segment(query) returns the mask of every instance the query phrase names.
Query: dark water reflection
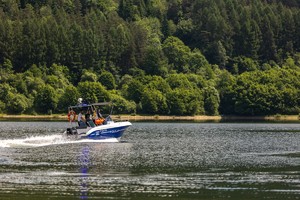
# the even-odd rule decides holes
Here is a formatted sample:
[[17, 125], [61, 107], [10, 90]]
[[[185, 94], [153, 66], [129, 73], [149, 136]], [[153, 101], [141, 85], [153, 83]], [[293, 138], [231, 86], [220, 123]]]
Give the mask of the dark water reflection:
[[135, 123], [125, 134], [121, 143], [94, 143], [69, 141], [60, 134], [68, 124], [61, 122], [0, 122], [0, 199], [300, 199], [300, 124], [267, 124], [259, 123], [255, 124], [231, 123]]

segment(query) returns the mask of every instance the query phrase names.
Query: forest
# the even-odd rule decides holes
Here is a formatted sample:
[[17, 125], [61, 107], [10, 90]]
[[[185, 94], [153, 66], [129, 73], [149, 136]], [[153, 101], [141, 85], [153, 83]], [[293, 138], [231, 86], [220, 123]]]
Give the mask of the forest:
[[66, 113], [68, 106], [76, 104], [79, 96], [90, 102], [112, 101], [115, 105], [114, 114], [185, 115], [241, 115], [250, 116], [300, 113], [300, 0], [144, 0], [0, 0], [0, 113], [15, 114], [41, 114]]

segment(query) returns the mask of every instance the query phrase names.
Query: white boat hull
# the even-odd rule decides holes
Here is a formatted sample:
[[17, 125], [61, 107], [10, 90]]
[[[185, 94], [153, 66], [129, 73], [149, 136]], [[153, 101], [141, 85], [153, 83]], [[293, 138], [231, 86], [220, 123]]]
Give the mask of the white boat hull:
[[[107, 124], [94, 127], [89, 127], [81, 128], [77, 127], [72, 129], [72, 130], [76, 129], [76, 134], [80, 140], [82, 138], [86, 139], [101, 140], [106, 139], [115, 138], [119, 140], [122, 136], [124, 132], [128, 127], [132, 125], [130, 122], [112, 122], [112, 121]], [[74, 132], [71, 133], [74, 134]]]

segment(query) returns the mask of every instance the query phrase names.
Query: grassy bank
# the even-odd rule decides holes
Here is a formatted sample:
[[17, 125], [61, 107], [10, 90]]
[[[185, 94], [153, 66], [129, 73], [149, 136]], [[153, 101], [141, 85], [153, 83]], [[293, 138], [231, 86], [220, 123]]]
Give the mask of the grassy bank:
[[29, 119], [40, 120], [38, 119], [45, 120], [66, 120], [68, 116], [60, 114], [44, 115], [24, 115], [26, 114], [18, 115], [1, 114], [0, 115], [0, 119], [6, 120], [13, 119], [11, 120], [16, 119], [22, 119], [27, 120], [25, 119], [31, 120]]
[[[224, 120], [233, 120], [231, 121], [237, 120], [242, 121], [240, 120], [249, 121], [255, 120], [278, 121], [299, 121], [300, 123], [300, 115], [283, 115], [261, 116], [174, 116], [146, 115], [113, 115], [112, 117], [113, 119], [119, 121], [117, 120], [125, 121], [123, 120], [134, 121], [181, 121], [179, 120], [186, 121], [216, 121], [216, 122]], [[14, 115], [0, 114], [0, 119], [7, 120], [15, 120], [19, 119], [28, 120], [63, 120], [61, 121], [67, 120], [67, 116], [62, 114], [44, 115]]]

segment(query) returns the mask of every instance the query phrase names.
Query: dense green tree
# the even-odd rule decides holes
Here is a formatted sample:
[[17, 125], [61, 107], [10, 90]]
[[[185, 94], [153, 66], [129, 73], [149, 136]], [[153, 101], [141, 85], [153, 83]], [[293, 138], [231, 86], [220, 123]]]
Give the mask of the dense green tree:
[[186, 108], [185, 101], [184, 101], [186, 96], [183, 89], [181, 89], [177, 88], [177, 89], [170, 91], [167, 95], [167, 100], [170, 112], [170, 114], [177, 115], [184, 115], [187, 113]]
[[152, 80], [147, 84], [147, 88], [156, 89], [163, 93], [164, 94], [165, 94], [171, 90], [170, 86], [169, 85], [166, 80], [159, 76], [155, 76], [151, 77]]
[[68, 85], [70, 84], [69, 79], [70, 79], [70, 75], [69, 70], [66, 66], [54, 64], [53, 64], [48, 68], [46, 69], [46, 73], [51, 76], [51, 75], [55, 76], [59, 78], [61, 83], [61, 87], [64, 88]]
[[193, 88], [194, 87], [195, 88], [202, 89], [207, 86], [208, 82], [205, 80], [203, 76], [194, 74], [187, 74], [186, 76], [190, 83], [194, 84]]
[[194, 49], [190, 54], [188, 59], [189, 67], [190, 72], [198, 74], [204, 68], [210, 67], [210, 65], [206, 58], [205, 57], [200, 51], [199, 49]]
[[115, 89], [116, 87], [116, 82], [114, 77], [112, 73], [105, 71], [101, 73], [99, 77], [99, 81], [102, 85], [106, 87], [106, 89], [111, 90]]
[[34, 105], [37, 112], [41, 113], [45, 113], [52, 114], [52, 112], [54, 112], [57, 106], [58, 100], [57, 93], [56, 93], [54, 88], [49, 85], [46, 85], [39, 88], [36, 96], [34, 100]]
[[[42, 69], [36, 66], [38, 65], [33, 64], [35, 65], [33, 65], [25, 72], [27, 72], [31, 75], [29, 76], [38, 77], [40, 78], [44, 76], [42, 75], [44, 75], [42, 70], [40, 70]], [[55, 70], [57, 70], [56, 68]]]
[[47, 76], [46, 77], [46, 82], [45, 80], [46, 84], [47, 84], [51, 86], [55, 89], [63, 88], [62, 87], [63, 85], [58, 77], [54, 75], [49, 75]]
[[25, 76], [23, 74], [19, 73], [15, 74], [11, 74], [8, 79], [7, 82], [11, 86], [16, 89], [18, 93], [23, 94], [27, 96], [29, 95], [28, 90], [26, 82], [24, 80]]
[[121, 17], [126, 20], [133, 20], [137, 17], [135, 16], [137, 13], [136, 6], [134, 5], [134, 1], [132, 0], [120, 0], [118, 9], [118, 13], [120, 16]]
[[220, 104], [219, 109], [220, 113], [225, 114], [232, 114], [234, 110], [235, 99], [234, 94], [235, 96], [236, 79], [234, 76], [227, 71], [225, 70], [223, 70], [219, 76], [217, 81], [217, 85], [216, 85], [219, 92], [220, 100]]
[[[132, 46], [134, 47], [133, 51], [136, 63], [134, 64], [136, 65], [130, 64], [132, 65], [131, 67], [133, 68], [137, 68], [137, 66], [141, 66], [144, 61], [147, 44], [148, 37], [147, 33], [147, 29], [141, 25], [136, 23], [131, 25], [131, 30], [133, 39], [132, 41], [134, 45]], [[128, 73], [127, 71], [126, 73]]]
[[168, 76], [166, 80], [172, 89], [177, 88], [184, 88], [189, 89], [193, 87], [193, 86], [189, 80], [188, 80], [187, 76], [181, 73], [182, 74], [172, 74]]
[[114, 107], [114, 112], [118, 114], [125, 114], [136, 113], [136, 105], [134, 101], [129, 101], [124, 98], [121, 96], [117, 94], [112, 93], [111, 95], [110, 93], [110, 99], [113, 103]]
[[215, 88], [210, 86], [211, 87], [208, 87], [204, 88], [204, 105], [205, 113], [208, 115], [219, 115], [219, 113], [218, 108], [219, 110], [220, 99], [218, 91]]
[[261, 40], [261, 31], [256, 21], [252, 20], [251, 19], [247, 14], [241, 22], [241, 31], [240, 29], [241, 34], [239, 40], [239, 54], [248, 57], [255, 59], [259, 58], [258, 57], [258, 52], [260, 48]]
[[135, 103], [139, 103], [141, 100], [143, 92], [145, 86], [139, 81], [135, 79], [133, 79], [133, 80], [129, 82], [126, 89], [126, 93], [125, 95], [129, 100], [133, 100]]
[[143, 91], [142, 97], [141, 99], [142, 109], [144, 113], [155, 114], [167, 114], [168, 112], [168, 110], [166, 98], [159, 90], [147, 88]]
[[213, 59], [214, 60], [213, 63], [216, 64], [222, 68], [224, 68], [226, 66], [228, 59], [227, 53], [226, 50], [221, 41], [217, 41], [219, 42], [215, 42], [212, 46], [212, 50], [210, 50], [211, 54], [212, 54], [211, 56]]
[[247, 71], [254, 71], [258, 69], [258, 63], [254, 60], [253, 59], [241, 56], [242, 57], [238, 57], [234, 58], [234, 65], [236, 65], [237, 69], [236, 69], [239, 74], [240, 72], [240, 74]]
[[204, 114], [204, 107], [203, 97], [201, 91], [196, 89], [179, 88], [175, 88], [175, 89], [167, 93], [167, 100], [170, 112], [170, 114], [177, 115], [189, 115]]
[[[113, 26], [109, 27], [108, 38], [107, 43], [107, 48], [106, 52], [107, 52], [106, 58], [107, 66], [107, 71], [110, 71], [116, 73], [120, 73], [120, 72], [124, 73], [126, 67], [131, 67], [127, 65], [127, 64], [123, 66], [123, 62], [126, 63], [130, 63], [132, 58], [132, 52], [133, 48], [131, 48], [132, 43], [131, 38], [131, 33], [129, 29], [125, 25], [120, 22], [117, 22], [116, 26]], [[125, 67], [125, 69], [121, 68]]]
[[82, 54], [82, 49], [84, 49], [83, 32], [82, 27], [75, 23], [71, 26], [70, 34], [71, 34], [70, 38], [72, 42], [71, 43], [71, 51], [67, 54], [69, 62], [68, 65], [70, 65], [72, 73], [72, 82], [78, 82], [76, 81], [80, 78], [79, 76], [82, 72], [83, 65], [81, 56]]
[[280, 95], [278, 94], [278, 90], [276, 90], [276, 88], [259, 84], [252, 83], [249, 87], [248, 86], [246, 91], [245, 88], [239, 87], [237, 89], [237, 93], [235, 107], [235, 111], [240, 114], [245, 115], [265, 115], [268, 113], [272, 114], [276, 114], [276, 111], [278, 111], [278, 107], [276, 106], [280, 105]]
[[147, 74], [158, 75], [165, 76], [168, 72], [167, 64], [167, 60], [165, 56], [161, 47], [160, 40], [159, 42], [158, 38], [154, 38], [152, 42], [153, 42], [151, 46], [150, 44], [146, 49], [145, 52], [145, 56], [143, 64], [143, 68]]
[[3, 83], [7, 81], [13, 72], [13, 67], [11, 61], [9, 59], [5, 59], [2, 66], [1, 64], [0, 67], [0, 83]]
[[181, 72], [188, 72], [189, 70], [188, 62], [191, 52], [190, 48], [184, 45], [184, 44], [179, 38], [171, 36], [172, 37], [168, 37], [164, 42], [162, 47], [163, 47], [164, 54], [167, 56], [169, 63], [172, 67], [171, 66], [171, 70], [173, 69], [180, 73]]
[[300, 76], [299, 72], [294, 73], [290, 70], [285, 69], [281, 69], [277, 70], [272, 69], [262, 72], [256, 71], [244, 73], [238, 77], [235, 88], [234, 96], [235, 104], [235, 111], [237, 114], [248, 115], [261, 115], [281, 113], [285, 113], [294, 114], [299, 112], [299, 106], [297, 102], [298, 97], [299, 93], [296, 88], [300, 86], [300, 83], [298, 79]]
[[76, 87], [72, 86], [68, 86], [65, 90], [64, 92], [59, 99], [57, 109], [61, 112], [67, 112], [66, 108], [67, 109], [70, 106], [76, 105], [77, 103], [78, 98], [80, 98], [81, 97]]
[[96, 74], [92, 72], [87, 70], [83, 70], [83, 71], [80, 81], [83, 82], [87, 81], [90, 82], [97, 82], [98, 78]]
[[6, 105], [6, 109], [8, 113], [16, 114], [20, 114], [24, 112], [31, 106], [30, 104], [30, 100], [25, 97], [24, 95], [20, 94], [14, 94], [10, 92], [6, 95], [8, 95], [9, 100]]
[[162, 26], [162, 32], [165, 38], [166, 38], [173, 35], [176, 31], [176, 26], [172, 20], [168, 20], [166, 16], [163, 17]]
[[3, 103], [7, 103], [10, 100], [8, 96], [9, 93], [17, 93], [16, 89], [10, 86], [9, 84], [5, 83], [1, 83], [0, 86], [0, 99]]
[[175, 35], [179, 37], [183, 42], [189, 46], [194, 42], [195, 38], [193, 36], [195, 27], [197, 27], [193, 24], [193, 20], [190, 18], [186, 19], [182, 18], [181, 17], [176, 27], [176, 30]]
[[269, 19], [268, 20], [266, 16], [264, 19], [264, 24], [262, 28], [261, 28], [263, 33], [264, 33], [262, 37], [262, 42], [260, 50], [263, 55], [264, 53], [265, 60], [269, 60], [278, 61], [277, 48], [275, 41], [275, 37], [274, 30], [272, 30]]
[[151, 0], [153, 1], [148, 1], [149, 3], [147, 4], [146, 2], [147, 7], [148, 5], [149, 14], [152, 16], [158, 17], [157, 18], [162, 20], [163, 17], [165, 12], [166, 12], [167, 8], [167, 0]]
[[15, 34], [14, 32], [17, 28], [17, 24], [16, 23], [12, 23], [12, 21], [7, 19], [2, 19], [1, 17], [0, 28], [0, 62], [3, 63], [5, 59], [11, 59], [11, 61], [14, 57], [14, 50], [15, 52], [18, 44], [15, 43]]
[[5, 111], [6, 106], [5, 103], [0, 100], [0, 113], [4, 113]]
[[45, 85], [45, 81], [41, 78], [43, 77], [34, 77], [34, 76], [31, 72], [27, 71], [24, 74], [24, 81], [25, 81], [28, 93], [30, 95], [35, 97], [39, 89], [39, 87], [43, 87]]
[[[82, 0], [66, 1], [42, 0], [22, 0], [20, 1], [0, 1], [0, 111], [14, 113], [35, 113], [34, 109], [40, 113], [63, 112], [68, 103], [68, 98], [81, 96], [91, 101], [107, 101], [115, 98], [123, 108], [118, 112], [126, 112], [125, 105], [131, 108], [135, 106], [137, 113], [166, 114], [205, 114], [216, 115], [218, 111], [222, 114], [257, 115], [280, 113], [285, 114], [299, 114], [299, 103], [300, 29], [300, 7], [296, 0], [292, 1], [272, 0], [265, 1], [255, 0], [216, 0], [162, 0], [96, 0], [90, 1]], [[56, 107], [57, 101], [61, 102], [62, 107]], [[12, 103], [9, 99], [14, 99], [19, 105]]]
[[102, 84], [98, 82], [89, 82], [85, 81], [87, 82], [80, 82], [77, 87], [78, 91], [82, 98], [86, 100], [90, 103], [101, 102], [109, 101], [110, 100], [108, 92]]

